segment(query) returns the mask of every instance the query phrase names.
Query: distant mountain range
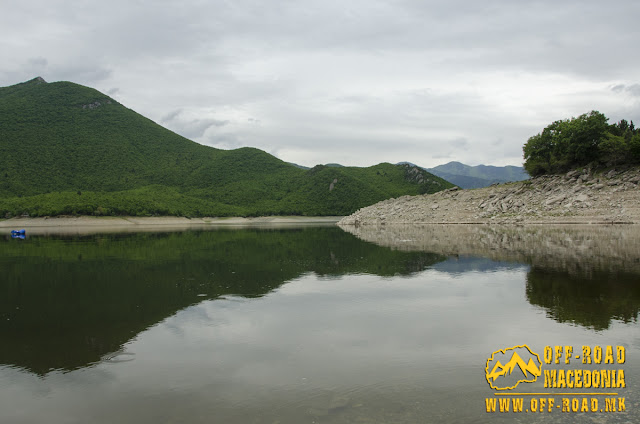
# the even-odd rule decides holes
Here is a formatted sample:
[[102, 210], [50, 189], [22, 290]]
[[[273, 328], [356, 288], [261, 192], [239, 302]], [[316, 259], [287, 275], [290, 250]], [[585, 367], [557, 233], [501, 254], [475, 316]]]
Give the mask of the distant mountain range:
[[[506, 166], [502, 167], [486, 165], [469, 166], [455, 161], [432, 168], [421, 168], [448, 181], [460, 187], [465, 189], [487, 187], [493, 184], [525, 180], [530, 178], [523, 167], [513, 166]], [[414, 166], [419, 166], [409, 162], [401, 162], [398, 164], [406, 164]]]
[[[288, 162], [288, 163], [297, 167], [301, 169], [308, 170], [312, 168], [305, 166], [290, 162]], [[327, 163], [329, 164], [324, 164], [324, 166], [331, 167], [343, 167], [345, 166], [340, 164], [334, 163]]]
[[530, 178], [523, 167], [511, 166], [506, 166], [502, 167], [482, 165], [472, 166], [453, 161], [446, 164], [437, 166], [433, 168], [424, 168], [429, 172], [434, 174], [462, 188], [475, 188], [486, 187], [496, 183], [500, 183], [525, 180]]
[[366, 168], [319, 165], [309, 169], [302, 169], [255, 148], [222, 150], [198, 144], [174, 133], [129, 109], [99, 91], [69, 82], [46, 83], [41, 77], [24, 83], [0, 88], [0, 218], [26, 214], [32, 216], [75, 215], [128, 215], [231, 216], [282, 215], [347, 215], [360, 208], [388, 198], [434, 192], [449, 188], [452, 184], [418, 167], [385, 163]]

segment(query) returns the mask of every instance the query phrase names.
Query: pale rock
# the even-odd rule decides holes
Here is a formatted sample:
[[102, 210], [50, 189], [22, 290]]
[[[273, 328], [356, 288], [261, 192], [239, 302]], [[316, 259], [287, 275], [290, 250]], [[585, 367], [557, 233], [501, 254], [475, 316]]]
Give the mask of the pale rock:
[[560, 202], [564, 200], [566, 198], [565, 194], [561, 194], [550, 198], [545, 201], [545, 205], [549, 206]]

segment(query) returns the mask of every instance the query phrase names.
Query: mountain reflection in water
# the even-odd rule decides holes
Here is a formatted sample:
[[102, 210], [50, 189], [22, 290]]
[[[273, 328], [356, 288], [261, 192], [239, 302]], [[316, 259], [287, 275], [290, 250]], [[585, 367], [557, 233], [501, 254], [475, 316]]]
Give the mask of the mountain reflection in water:
[[[640, 237], [635, 227], [522, 227], [454, 226], [389, 227], [352, 229], [353, 235], [337, 227], [277, 229], [219, 229], [115, 234], [27, 236], [26, 240], [0, 239], [0, 381], [0, 422], [77, 422], [154, 424], [158, 422], [223, 423], [318, 423], [513, 422], [514, 414], [486, 414], [485, 397], [494, 397], [483, 372], [488, 358], [499, 349], [526, 343], [538, 355], [549, 345], [625, 345], [628, 359], [625, 365], [628, 412], [592, 418], [615, 422], [636, 422], [640, 342], [638, 335]], [[518, 422], [585, 422], [582, 414], [519, 414]], [[526, 383], [529, 390], [540, 391], [542, 382]]]
[[546, 310], [549, 317], [561, 322], [569, 322], [597, 330], [607, 329], [613, 319], [636, 322], [640, 311], [640, 227], [633, 225], [581, 226], [577, 225], [565, 226], [555, 225], [541, 226], [437, 225], [346, 226], [345, 230], [364, 240], [399, 251], [422, 251], [445, 255], [463, 255], [473, 258], [484, 258], [494, 264], [509, 262], [530, 265], [526, 281], [526, 295], [529, 302]]
[[41, 374], [53, 369], [70, 370], [97, 362], [106, 354], [115, 352], [142, 331], [190, 305], [225, 295], [259, 297], [306, 273], [312, 272], [327, 277], [365, 273], [383, 276], [410, 275], [446, 258], [440, 255], [421, 252], [395, 252], [360, 240], [336, 227], [268, 230], [252, 229], [237, 230], [191, 231], [175, 233], [104, 234], [66, 237], [49, 237], [33, 236], [21, 244], [6, 238], [0, 241], [0, 262], [3, 275], [0, 281], [0, 333], [2, 337], [0, 364], [13, 364]]

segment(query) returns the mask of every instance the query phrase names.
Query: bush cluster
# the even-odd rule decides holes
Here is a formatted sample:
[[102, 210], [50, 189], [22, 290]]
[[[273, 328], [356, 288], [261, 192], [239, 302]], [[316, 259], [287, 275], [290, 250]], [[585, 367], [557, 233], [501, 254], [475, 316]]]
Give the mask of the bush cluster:
[[540, 133], [529, 138], [523, 148], [525, 161], [524, 166], [527, 172], [533, 177], [540, 175], [561, 173], [577, 167], [590, 165], [603, 166], [614, 166], [626, 164], [635, 164], [640, 162], [640, 131], [634, 126], [633, 121], [622, 120], [614, 124], [608, 124], [608, 118], [596, 110], [578, 117], [565, 120], [556, 121], [549, 125]]

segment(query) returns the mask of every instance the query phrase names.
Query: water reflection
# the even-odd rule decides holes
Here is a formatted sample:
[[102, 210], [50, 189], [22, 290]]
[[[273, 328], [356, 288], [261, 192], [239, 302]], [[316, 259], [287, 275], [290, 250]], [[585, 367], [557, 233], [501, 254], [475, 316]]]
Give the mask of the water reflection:
[[[455, 226], [394, 231], [390, 228], [356, 237], [334, 227], [276, 231], [254, 230], [49, 237], [0, 241], [0, 263], [7, 279], [0, 281], [1, 345], [0, 355], [0, 418], [1, 422], [98, 423], [122, 422], [257, 423], [397, 423], [588, 422], [637, 422], [639, 393], [638, 271], [632, 257], [637, 241], [628, 232], [592, 234], [554, 229], [477, 228]], [[486, 414], [484, 401], [493, 394], [484, 377], [485, 361], [494, 350], [523, 343], [542, 354], [545, 345], [621, 345], [626, 346], [627, 412], [615, 415], [553, 414]], [[541, 392], [543, 382], [536, 382], [529, 390]]]
[[640, 227], [627, 225], [612, 226], [523, 226], [451, 225], [393, 226], [370, 226], [354, 227], [348, 226], [343, 228], [361, 239], [402, 251], [426, 251], [444, 255], [470, 255], [472, 259], [466, 258], [462, 268], [468, 270], [472, 265], [485, 271], [502, 263], [516, 263], [530, 265], [526, 280], [526, 297], [531, 304], [544, 308], [548, 316], [560, 322], [569, 322], [597, 330], [608, 329], [613, 319], [625, 322], [636, 321], [640, 310]]
[[287, 282], [309, 272], [328, 278], [348, 274], [366, 273], [384, 276], [409, 275], [445, 258], [439, 255], [421, 252], [396, 252], [359, 240], [335, 227], [288, 230], [226, 230], [171, 233], [112, 234], [64, 237], [33, 237], [19, 242], [8, 239], [0, 241], [0, 265], [3, 275], [0, 281], [0, 333], [2, 337], [0, 364], [13, 364], [43, 375], [53, 369], [71, 370], [99, 361], [106, 355], [117, 351], [140, 332], [190, 305], [225, 295], [260, 297]]
[[583, 226], [537, 225], [526, 226], [490, 225], [390, 225], [386, 226], [344, 226], [343, 229], [363, 240], [402, 251], [422, 251], [448, 255], [469, 255], [487, 258], [497, 261], [510, 261], [523, 263], [575, 273], [587, 274], [595, 270], [640, 272], [640, 226], [632, 225]]
[[640, 274], [621, 271], [611, 272], [593, 271], [585, 275], [559, 271], [535, 266], [527, 273], [526, 292], [527, 299], [531, 304], [542, 307], [546, 310], [549, 317], [561, 322], [569, 322], [597, 330], [603, 330], [610, 327], [612, 320], [618, 320], [625, 323], [636, 322], [640, 311]]

